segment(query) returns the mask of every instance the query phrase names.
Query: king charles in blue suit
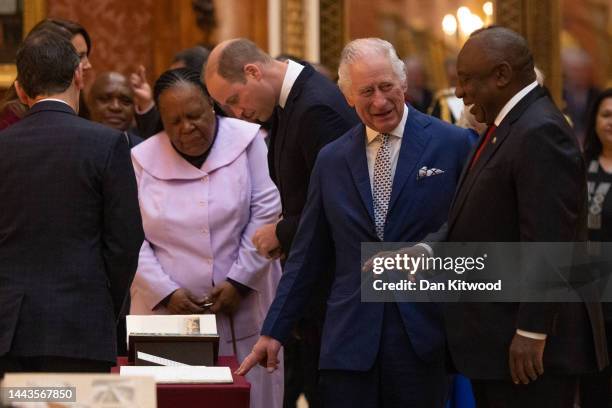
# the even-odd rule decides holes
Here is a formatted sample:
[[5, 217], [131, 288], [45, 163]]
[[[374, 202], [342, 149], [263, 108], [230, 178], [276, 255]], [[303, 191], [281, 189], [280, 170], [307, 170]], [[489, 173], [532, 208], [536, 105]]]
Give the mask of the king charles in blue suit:
[[[449, 125], [405, 105], [403, 95], [405, 80], [403, 66], [389, 42], [377, 39], [361, 39], [349, 43], [343, 52], [340, 68], [340, 85], [349, 103], [354, 106], [362, 122], [320, 151], [310, 181], [308, 198], [285, 270], [262, 330], [262, 336], [237, 373], [242, 374], [258, 362], [273, 370], [276, 366], [276, 354], [289, 335], [294, 323], [302, 314], [319, 275], [335, 261], [335, 274], [328, 298], [319, 365], [321, 374], [320, 383], [324, 407], [442, 407], [446, 396], [445, 341], [440, 312], [434, 303], [365, 303], [361, 301], [361, 242], [389, 241], [418, 241], [445, 223], [456, 185], [475, 136], [471, 131]], [[381, 184], [392, 187], [390, 193], [385, 194]]]

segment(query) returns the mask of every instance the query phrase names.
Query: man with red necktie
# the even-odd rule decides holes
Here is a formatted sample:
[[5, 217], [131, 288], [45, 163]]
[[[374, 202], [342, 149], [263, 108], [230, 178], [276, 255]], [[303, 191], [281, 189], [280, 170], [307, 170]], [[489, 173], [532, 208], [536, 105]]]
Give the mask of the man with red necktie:
[[[584, 240], [586, 229], [585, 219], [586, 187], [583, 162], [579, 148], [566, 121], [545, 90], [538, 86], [534, 72], [533, 59], [526, 42], [519, 34], [503, 27], [489, 27], [472, 34], [459, 54], [457, 95], [468, 105], [478, 121], [486, 123], [489, 127], [461, 176], [450, 213], [445, 239], [452, 242], [548, 242], [561, 241], [572, 242]], [[602, 323], [594, 309], [588, 311], [583, 303], [560, 304], [518, 303], [460, 303], [446, 306], [445, 317], [449, 349], [456, 369], [471, 379], [478, 407], [572, 407], [577, 384], [577, 374], [602, 368], [608, 360], [605, 351], [597, 348], [597, 329]]]

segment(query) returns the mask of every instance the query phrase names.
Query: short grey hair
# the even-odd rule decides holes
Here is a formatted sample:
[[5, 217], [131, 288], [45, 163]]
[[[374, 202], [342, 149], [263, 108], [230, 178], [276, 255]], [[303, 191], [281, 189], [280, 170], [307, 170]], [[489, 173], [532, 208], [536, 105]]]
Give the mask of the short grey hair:
[[379, 38], [363, 38], [351, 41], [345, 46], [341, 54], [338, 72], [339, 77], [338, 84], [344, 94], [346, 94], [350, 91], [351, 83], [349, 68], [353, 63], [367, 56], [376, 55], [382, 55], [387, 57], [395, 74], [399, 80], [403, 87], [406, 85], [406, 78], [405, 65], [399, 58], [392, 44]]

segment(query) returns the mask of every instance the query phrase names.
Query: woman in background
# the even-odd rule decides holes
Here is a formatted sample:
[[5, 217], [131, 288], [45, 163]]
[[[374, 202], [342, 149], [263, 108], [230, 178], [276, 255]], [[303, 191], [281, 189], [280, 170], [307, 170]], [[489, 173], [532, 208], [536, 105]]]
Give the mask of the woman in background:
[[[138, 269], [131, 290], [131, 314], [201, 314], [207, 311], [207, 303], [213, 303], [209, 310], [216, 314], [220, 338], [219, 355], [235, 355], [240, 362], [248, 355], [257, 339], [281, 273], [279, 261], [270, 261], [257, 254], [250, 238], [259, 227], [278, 219], [281, 209], [279, 194], [268, 173], [266, 147], [259, 125], [215, 115], [212, 102], [197, 73], [184, 67], [164, 72], [154, 86], [154, 96], [165, 130], [140, 144], [131, 151], [138, 187], [145, 238], [140, 254]], [[262, 366], [246, 375], [251, 385], [251, 407], [281, 408], [283, 393], [283, 372], [269, 374]]]
[[[81, 61], [84, 73], [90, 71], [92, 67], [88, 57], [91, 51], [91, 40], [87, 31], [79, 24], [75, 22], [67, 20], [48, 18], [40, 22], [33, 27], [29, 34], [42, 30], [49, 30], [57, 33], [70, 40], [77, 52]], [[11, 85], [0, 102], [0, 130], [5, 128], [18, 121], [24, 116], [27, 111], [27, 107], [20, 102], [17, 96], [14, 85]], [[87, 117], [87, 110], [81, 98], [81, 102], [79, 112], [80, 116]]]
[[[612, 87], [601, 92], [595, 100], [588, 117], [585, 140], [584, 153], [587, 169], [587, 182], [589, 198], [588, 207], [588, 227], [590, 246], [597, 252], [609, 250], [612, 239], [612, 117]], [[611, 382], [612, 378], [612, 368], [608, 367], [599, 373], [581, 376], [581, 408], [603, 408], [612, 406], [611, 402], [612, 392]], [[612, 353], [612, 304], [603, 302], [603, 307], [608, 343], [608, 351]]]

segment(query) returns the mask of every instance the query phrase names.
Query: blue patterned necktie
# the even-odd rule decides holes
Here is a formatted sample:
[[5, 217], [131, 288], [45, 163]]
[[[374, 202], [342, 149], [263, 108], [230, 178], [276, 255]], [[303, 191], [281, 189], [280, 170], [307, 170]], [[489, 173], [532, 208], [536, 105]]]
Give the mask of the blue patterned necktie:
[[384, 231], [388, 208], [392, 188], [391, 167], [391, 157], [389, 140], [391, 135], [384, 133], [377, 136], [381, 141], [381, 145], [377, 152], [374, 165], [373, 180], [373, 198], [376, 233], [381, 242], [384, 240]]

